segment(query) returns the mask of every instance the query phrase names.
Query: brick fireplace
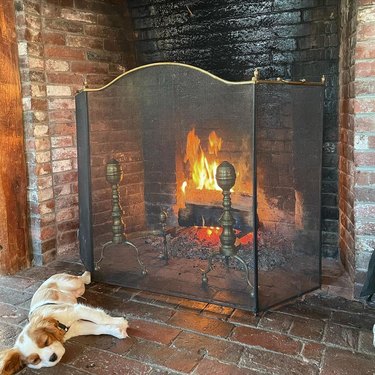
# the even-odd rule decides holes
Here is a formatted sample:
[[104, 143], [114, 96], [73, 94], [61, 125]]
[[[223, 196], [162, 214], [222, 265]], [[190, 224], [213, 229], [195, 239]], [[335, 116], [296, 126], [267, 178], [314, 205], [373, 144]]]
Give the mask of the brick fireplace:
[[199, 1], [156, 2], [151, 0], [134, 1], [42, 0], [14, 1], [15, 8], [20, 70], [22, 85], [26, 155], [28, 170], [28, 194], [31, 241], [30, 251], [36, 264], [46, 263], [64, 251], [77, 249], [77, 234], [78, 222], [76, 140], [74, 94], [84, 86], [97, 87], [107, 83], [124, 71], [145, 63], [161, 61], [175, 61], [193, 64], [228, 80], [242, 80], [250, 78], [255, 67], [259, 67], [264, 78], [280, 77], [285, 78], [319, 80], [323, 73], [327, 81], [324, 120], [322, 222], [323, 253], [329, 257], [339, 257], [348, 272], [353, 288], [353, 296], [357, 296], [363, 282], [368, 261], [375, 244], [375, 196], [373, 186], [375, 179], [375, 110], [373, 97], [375, 71], [374, 64], [375, 6], [373, 0], [323, 0], [242, 2], [216, 1], [207, 3]]

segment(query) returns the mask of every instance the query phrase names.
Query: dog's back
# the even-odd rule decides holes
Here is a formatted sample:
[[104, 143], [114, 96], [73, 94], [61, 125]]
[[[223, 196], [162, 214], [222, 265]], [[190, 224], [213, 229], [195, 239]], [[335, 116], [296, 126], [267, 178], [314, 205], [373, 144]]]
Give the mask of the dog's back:
[[77, 298], [83, 295], [85, 291], [85, 284], [89, 284], [91, 281], [91, 276], [90, 272], [85, 272], [80, 276], [75, 276], [64, 273], [53, 275], [42, 284], [35, 293], [31, 301], [30, 310], [30, 314], [40, 306], [50, 304], [73, 304], [77, 303]]

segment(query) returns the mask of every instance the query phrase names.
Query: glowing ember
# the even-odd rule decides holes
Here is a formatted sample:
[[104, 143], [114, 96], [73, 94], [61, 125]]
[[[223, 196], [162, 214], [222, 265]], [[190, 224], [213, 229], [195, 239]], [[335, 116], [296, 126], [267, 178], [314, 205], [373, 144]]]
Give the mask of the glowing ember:
[[[201, 241], [209, 242], [211, 246], [216, 246], [220, 244], [220, 236], [222, 232], [222, 227], [209, 227], [203, 226], [201, 227], [196, 227], [196, 238]], [[253, 233], [251, 232], [241, 237], [236, 239], [236, 243], [243, 245], [251, 244], [253, 241]], [[235, 234], [238, 235], [241, 231], [235, 230]]]
[[237, 239], [240, 244], [244, 245], [251, 244], [253, 241], [254, 236], [252, 232], [251, 232], [247, 234], [242, 237]]
[[[202, 148], [200, 139], [195, 133], [194, 127], [188, 134], [187, 138], [186, 149], [184, 160], [185, 163], [189, 162], [191, 177], [196, 189], [200, 190], [204, 189], [211, 190], [220, 190], [220, 189], [216, 182], [215, 176], [216, 170], [219, 164], [218, 160], [209, 160], [206, 156]], [[209, 135], [209, 143], [208, 150], [209, 154], [217, 156], [217, 154], [220, 150], [222, 146], [222, 139], [218, 137], [215, 131], [212, 131]]]
[[212, 243], [212, 245], [216, 245], [220, 243], [220, 239], [219, 237], [222, 231], [222, 228], [218, 227], [208, 227], [202, 226], [204, 227], [197, 227], [196, 238], [197, 238], [201, 241], [208, 241]]

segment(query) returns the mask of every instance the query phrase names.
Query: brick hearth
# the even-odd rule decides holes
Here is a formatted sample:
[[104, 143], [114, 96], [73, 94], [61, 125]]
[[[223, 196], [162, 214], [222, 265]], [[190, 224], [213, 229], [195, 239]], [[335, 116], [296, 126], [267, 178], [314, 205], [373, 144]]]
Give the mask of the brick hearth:
[[[323, 291], [306, 296], [304, 300], [297, 300], [257, 317], [248, 312], [209, 304], [100, 284], [88, 285], [83, 302], [106, 309], [112, 314], [126, 316], [130, 322], [129, 339], [120, 340], [107, 336], [88, 336], [72, 339], [66, 345], [67, 351], [61, 363], [54, 368], [35, 371], [25, 369], [20, 374], [76, 375], [91, 374], [164, 375], [191, 374], [197, 375], [218, 374], [278, 374], [316, 374], [333, 375], [373, 374], [375, 370], [375, 349], [372, 345], [372, 326], [375, 321], [375, 310], [364, 308], [362, 304]], [[0, 276], [0, 328], [1, 346], [6, 347], [13, 345], [16, 336], [25, 322], [32, 293], [46, 277], [58, 272], [67, 271], [78, 274], [83, 268], [73, 255], [45, 266], [35, 267], [14, 276]], [[336, 283], [337, 291], [346, 292], [338, 270], [328, 263], [325, 270], [331, 288]]]

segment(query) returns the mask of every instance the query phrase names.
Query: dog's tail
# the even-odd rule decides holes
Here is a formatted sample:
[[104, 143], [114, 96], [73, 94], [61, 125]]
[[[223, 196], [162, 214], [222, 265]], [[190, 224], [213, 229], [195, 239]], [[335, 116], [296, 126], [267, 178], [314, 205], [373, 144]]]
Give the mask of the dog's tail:
[[86, 284], [90, 284], [91, 282], [91, 273], [87, 271], [85, 271], [81, 276], [81, 278], [85, 285]]

